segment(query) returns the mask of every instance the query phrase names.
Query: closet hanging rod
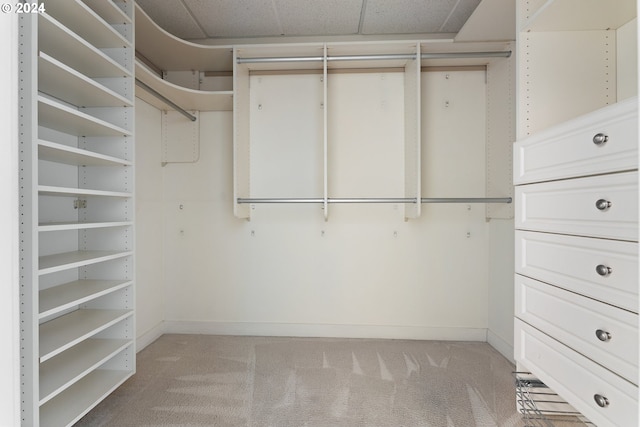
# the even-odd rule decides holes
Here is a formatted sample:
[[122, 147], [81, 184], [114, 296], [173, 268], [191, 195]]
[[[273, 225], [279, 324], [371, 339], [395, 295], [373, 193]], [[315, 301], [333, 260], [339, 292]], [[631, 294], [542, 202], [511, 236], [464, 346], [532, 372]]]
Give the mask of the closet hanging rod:
[[197, 117], [191, 114], [157, 91], [146, 84], [137, 78], [135, 80], [136, 84], [169, 105], [174, 109], [183, 115], [187, 118], [192, 121], [196, 121]]
[[[276, 204], [293, 203], [297, 204], [312, 203], [324, 203], [325, 199], [321, 198], [237, 198], [237, 204]], [[483, 197], [485, 198], [420, 198], [420, 203], [512, 203], [512, 197], [494, 198]], [[418, 198], [327, 198], [326, 202], [331, 204], [334, 203], [416, 203]]]
[[[458, 52], [436, 53], [423, 53], [420, 55], [421, 59], [435, 59], [444, 58], [448, 59], [457, 58], [511, 57], [511, 51], [489, 51], [485, 52]], [[301, 56], [299, 57], [257, 57], [237, 58], [237, 64], [254, 63], [294, 62], [319, 62], [324, 60], [324, 56]], [[349, 55], [327, 56], [327, 61], [346, 61], [369, 60], [388, 60], [411, 59], [416, 59], [417, 54], [380, 54], [376, 55]]]

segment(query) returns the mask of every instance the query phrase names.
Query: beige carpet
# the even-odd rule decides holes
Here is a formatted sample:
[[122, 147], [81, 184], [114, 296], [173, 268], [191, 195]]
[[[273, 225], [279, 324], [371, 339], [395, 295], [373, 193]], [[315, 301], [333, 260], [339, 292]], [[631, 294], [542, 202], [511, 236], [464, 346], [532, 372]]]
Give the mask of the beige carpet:
[[165, 335], [138, 354], [137, 374], [81, 420], [77, 426], [211, 426], [234, 427], [424, 427], [525, 426], [515, 407], [513, 365], [486, 343], [426, 341], [241, 337], [194, 335]]

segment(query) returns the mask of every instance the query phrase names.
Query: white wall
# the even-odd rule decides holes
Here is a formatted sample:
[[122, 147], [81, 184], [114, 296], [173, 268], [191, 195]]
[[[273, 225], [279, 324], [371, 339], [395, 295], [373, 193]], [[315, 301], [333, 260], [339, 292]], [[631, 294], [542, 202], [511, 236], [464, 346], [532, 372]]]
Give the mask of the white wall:
[[161, 153], [161, 112], [143, 101], [136, 99], [136, 241], [136, 323], [137, 349], [143, 348], [163, 333], [162, 326], [164, 318], [163, 240], [163, 209]]
[[17, 14], [1, 14], [0, 19], [0, 83], [2, 96], [0, 102], [0, 129], [2, 129], [2, 141], [0, 145], [0, 235], [4, 237], [0, 241], [0, 335], [3, 345], [0, 357], [0, 426], [15, 426], [20, 424], [19, 318], [19, 275], [18, 264], [19, 260], [18, 235], [18, 130], [17, 103], [18, 71], [17, 58], [18, 36]]
[[[486, 223], [484, 205], [425, 205], [422, 218], [405, 222], [401, 205], [331, 205], [327, 223], [317, 205], [274, 206], [256, 205], [250, 222], [232, 216], [232, 114], [226, 111], [200, 114], [200, 161], [192, 164], [169, 164], [163, 168], [165, 320], [168, 332], [195, 332], [253, 334], [486, 340], [488, 323], [490, 223]], [[331, 150], [341, 156], [330, 157], [330, 187], [333, 197], [400, 197], [402, 182], [402, 114], [396, 109], [403, 104], [401, 74], [382, 76], [370, 73], [356, 85], [351, 74], [331, 75], [329, 100], [343, 99], [341, 106], [329, 111]], [[427, 73], [423, 76], [423, 196], [428, 197], [484, 196], [485, 77], [483, 72]], [[300, 170], [281, 148], [273, 157], [274, 164], [252, 165], [252, 187], [260, 188], [264, 180], [274, 182], [292, 170]], [[287, 91], [275, 84], [268, 99], [287, 97], [303, 98], [299, 91]], [[315, 175], [313, 161], [306, 163], [302, 182]], [[272, 133], [265, 143], [276, 147], [284, 132]], [[391, 123], [380, 125], [383, 108], [391, 108]], [[379, 134], [400, 136], [399, 140], [374, 137]], [[265, 120], [262, 132], [269, 132], [271, 121]], [[292, 196], [274, 191], [268, 197]], [[360, 186], [360, 194], [347, 194]]]

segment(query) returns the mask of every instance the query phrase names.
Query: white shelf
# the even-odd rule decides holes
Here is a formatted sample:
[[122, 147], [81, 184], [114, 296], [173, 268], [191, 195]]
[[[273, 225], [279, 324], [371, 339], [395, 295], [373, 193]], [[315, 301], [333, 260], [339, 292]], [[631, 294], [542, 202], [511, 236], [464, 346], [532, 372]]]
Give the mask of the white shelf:
[[40, 365], [40, 406], [56, 396], [132, 344], [132, 340], [121, 339], [117, 340], [99, 339], [88, 339], [81, 343]]
[[71, 426], [96, 405], [132, 375], [132, 371], [102, 370], [96, 370], [79, 381], [41, 407], [40, 418], [46, 421], [46, 426]]
[[[191, 89], [179, 86], [165, 80], [161, 79], [154, 74], [145, 66], [136, 60], [135, 69], [136, 77], [144, 83], [170, 100], [185, 110], [210, 111], [231, 111], [233, 108], [233, 91], [203, 91]], [[143, 88], [136, 86], [136, 96], [162, 110], [171, 110], [174, 108]]]
[[599, 0], [547, 0], [531, 17], [519, 31], [565, 31], [598, 30], [616, 29], [630, 21], [636, 17], [636, 0], [615, 0], [615, 6], [611, 2]]
[[95, 78], [100, 77], [130, 77], [132, 73], [102, 52], [67, 29], [61, 24], [45, 13], [40, 13], [38, 17], [38, 35], [39, 49], [66, 64], [84, 75]]
[[131, 47], [130, 43], [110, 25], [104, 21], [101, 17], [88, 6], [79, 0], [47, 0], [46, 5], [46, 12], [79, 36], [97, 48], [108, 48]]
[[179, 39], [161, 28], [136, 4], [135, 9], [135, 30], [136, 50], [160, 69], [175, 71], [189, 71], [193, 70], [206, 71], [232, 71], [232, 46], [213, 46], [196, 44]]
[[39, 318], [41, 319], [74, 307], [131, 285], [133, 281], [103, 280], [79, 280], [53, 287], [39, 292]]
[[111, 0], [82, 0], [106, 22], [113, 25], [118, 24], [131, 24], [132, 22], [125, 12], [121, 9]]
[[39, 82], [39, 87], [41, 91], [49, 95], [79, 107], [129, 107], [134, 106], [132, 102], [121, 95], [87, 77], [43, 52], [40, 52], [38, 64]]
[[39, 225], [38, 230], [40, 232], [62, 231], [73, 230], [95, 229], [98, 228], [110, 228], [131, 226], [133, 222], [127, 221], [114, 221], [110, 222], [61, 222], [43, 223]]
[[80, 309], [40, 325], [40, 338], [39, 353], [40, 363], [44, 362], [92, 336], [129, 317], [133, 314], [133, 310]]
[[122, 128], [52, 100], [46, 98], [40, 95], [38, 98], [38, 112], [40, 125], [46, 127], [69, 134], [77, 136], [132, 136], [131, 132]]
[[89, 197], [93, 196], [108, 197], [115, 197], [128, 198], [133, 195], [130, 193], [87, 189], [46, 186], [41, 185], [37, 188], [40, 195], [69, 197], [85, 196]]
[[97, 153], [44, 140], [39, 140], [38, 145], [38, 156], [40, 160], [43, 160], [71, 165], [82, 166], [131, 166], [132, 162], [122, 159]]
[[75, 268], [121, 258], [132, 255], [132, 251], [103, 251], [92, 250], [88, 251], [76, 251], [44, 256], [39, 257], [39, 269], [38, 274], [42, 275]]

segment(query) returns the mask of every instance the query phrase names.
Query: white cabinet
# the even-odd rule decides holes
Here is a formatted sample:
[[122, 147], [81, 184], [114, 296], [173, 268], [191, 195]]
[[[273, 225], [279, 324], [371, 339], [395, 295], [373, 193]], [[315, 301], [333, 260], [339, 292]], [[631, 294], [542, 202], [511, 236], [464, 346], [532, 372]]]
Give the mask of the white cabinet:
[[518, 16], [519, 82], [518, 140], [514, 146], [515, 220], [515, 356], [519, 370], [530, 371], [598, 426], [637, 425], [638, 417], [638, 109], [637, 87], [627, 75], [637, 76], [636, 6], [634, 1], [619, 1], [613, 6], [599, 2], [578, 3], [568, 0], [529, 1], [520, 5]]
[[22, 425], [68, 426], [74, 423], [135, 372], [134, 263], [134, 45], [132, 1], [52, 0], [45, 3], [46, 12], [20, 16], [20, 141], [21, 327]]

